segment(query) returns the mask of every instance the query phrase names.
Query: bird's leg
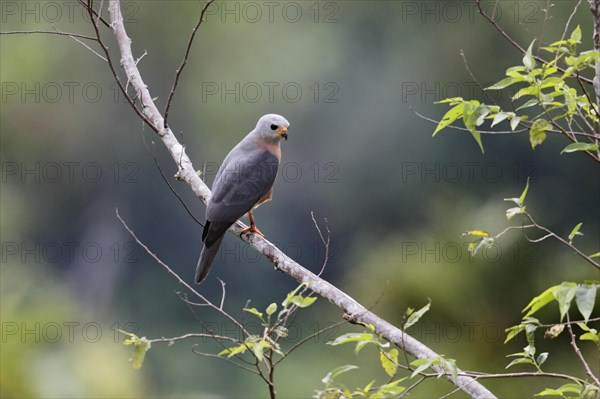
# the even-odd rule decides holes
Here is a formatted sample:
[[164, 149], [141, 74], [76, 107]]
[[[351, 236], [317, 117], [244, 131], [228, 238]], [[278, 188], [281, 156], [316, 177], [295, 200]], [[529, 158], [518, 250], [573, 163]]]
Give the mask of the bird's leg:
[[249, 211], [248, 213], [250, 224], [250, 226], [242, 230], [240, 234], [240, 236], [249, 232], [255, 233], [263, 237], [265, 236], [256, 228], [256, 227], [253, 216], [252, 211]]

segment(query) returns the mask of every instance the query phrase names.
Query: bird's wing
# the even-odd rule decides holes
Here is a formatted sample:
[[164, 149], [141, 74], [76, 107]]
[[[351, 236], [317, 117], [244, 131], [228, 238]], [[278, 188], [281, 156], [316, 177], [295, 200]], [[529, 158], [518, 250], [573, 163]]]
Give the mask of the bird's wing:
[[232, 152], [221, 167], [213, 184], [212, 196], [207, 207], [206, 215], [211, 224], [211, 228], [205, 233], [207, 241], [212, 241], [225, 232], [229, 226], [251, 210], [253, 206], [271, 190], [276, 177], [279, 161], [271, 152], [258, 148], [256, 150]]

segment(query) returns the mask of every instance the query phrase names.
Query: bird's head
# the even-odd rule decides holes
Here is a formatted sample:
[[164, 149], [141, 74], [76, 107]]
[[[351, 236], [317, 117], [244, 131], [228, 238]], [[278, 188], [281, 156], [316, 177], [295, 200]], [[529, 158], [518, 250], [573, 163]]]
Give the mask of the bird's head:
[[268, 114], [263, 116], [258, 120], [254, 133], [258, 135], [266, 141], [278, 141], [282, 138], [288, 139], [287, 131], [289, 126], [289, 122], [283, 117], [279, 115], [275, 114]]

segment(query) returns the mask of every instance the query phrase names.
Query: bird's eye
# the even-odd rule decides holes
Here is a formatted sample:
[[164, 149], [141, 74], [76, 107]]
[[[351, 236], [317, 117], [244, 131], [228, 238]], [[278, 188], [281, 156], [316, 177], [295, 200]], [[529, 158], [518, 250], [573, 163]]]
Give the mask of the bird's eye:
[[272, 125], [270, 127], [273, 131], [278, 129], [278, 126], [274, 124], [270, 124]]

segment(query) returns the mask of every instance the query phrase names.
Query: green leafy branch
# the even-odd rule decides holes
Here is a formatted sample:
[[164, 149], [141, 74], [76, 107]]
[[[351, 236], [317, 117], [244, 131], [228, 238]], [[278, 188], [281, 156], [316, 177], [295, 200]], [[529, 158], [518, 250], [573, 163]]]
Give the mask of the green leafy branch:
[[562, 244], [566, 246], [591, 265], [600, 270], [600, 264], [593, 259], [600, 257], [600, 252], [587, 255], [581, 250], [573, 244], [574, 238], [584, 235], [581, 229], [583, 223], [576, 224], [566, 238], [564, 238], [536, 222], [533, 217], [526, 209], [525, 201], [529, 188], [529, 178], [525, 188], [519, 197], [513, 198], [505, 198], [504, 201], [511, 202], [517, 206], [506, 209], [506, 218], [509, 220], [518, 215], [523, 215], [526, 219], [526, 223], [516, 226], [510, 226], [494, 236], [488, 232], [480, 229], [472, 230], [463, 233], [463, 237], [470, 237], [471, 241], [468, 245], [468, 249], [472, 256], [476, 255], [479, 249], [486, 247], [490, 247], [503, 235], [512, 230], [517, 230], [536, 229], [546, 234], [539, 238], [531, 238], [525, 235], [526, 239], [530, 242], [534, 243], [538, 243], [549, 238], [554, 238]]
[[[369, 345], [376, 348], [379, 354], [379, 362], [383, 370], [391, 380], [385, 384], [377, 386], [374, 379], [363, 387], [351, 389], [336, 380], [338, 376], [352, 370], [358, 369], [357, 365], [343, 365], [329, 372], [321, 381], [326, 385], [322, 390], [317, 390], [314, 397], [322, 399], [343, 397], [348, 398], [369, 398], [376, 399], [396, 397], [400, 394], [405, 395], [425, 379], [433, 376], [440, 377], [444, 375], [450, 375], [455, 383], [458, 377], [458, 371], [455, 360], [446, 358], [442, 355], [437, 358], [425, 358], [417, 359], [407, 364], [399, 363], [399, 352], [397, 348], [392, 348], [390, 343], [376, 334], [373, 325], [364, 325], [367, 330], [356, 333], [346, 333], [327, 343], [328, 345], [335, 346], [351, 343], [355, 344], [354, 354], [358, 355], [361, 350]], [[416, 312], [413, 308], [408, 308], [404, 315], [403, 331], [407, 329], [418, 322], [421, 318], [430, 308], [430, 302]], [[408, 378], [414, 379], [419, 377], [416, 383], [407, 388], [399, 384]], [[413, 373], [409, 377], [398, 377], [399, 368]], [[435, 365], [440, 372], [431, 375], [424, 372]]]
[[[568, 39], [557, 41], [541, 49], [554, 55], [554, 60], [542, 62], [539, 67], [533, 54], [534, 40], [525, 52], [521, 65], [511, 67], [506, 70], [507, 77], [488, 87], [484, 90], [504, 90], [514, 85], [520, 86], [519, 90], [511, 97], [511, 102], [523, 102], [513, 111], [503, 111], [499, 105], [482, 103], [477, 100], [466, 100], [461, 97], [449, 98], [438, 102], [438, 104], [447, 104], [451, 107], [439, 122], [433, 133], [433, 137], [446, 127], [457, 128], [453, 124], [460, 119], [484, 153], [484, 148], [481, 133], [494, 133], [479, 129], [486, 121], [490, 121], [491, 128], [503, 122], [508, 122], [511, 131], [516, 132], [519, 125], [528, 129], [530, 142], [533, 149], [545, 141], [548, 132], [560, 133], [572, 141], [560, 153], [584, 152], [597, 162], [600, 162], [599, 135], [595, 126], [600, 122], [598, 109], [585, 89], [581, 86], [581, 93], [568, 84], [572, 80], [581, 84], [581, 74], [594, 67], [600, 60], [600, 52], [593, 50], [577, 52], [577, 46], [581, 41], [581, 31], [578, 25]], [[537, 113], [528, 115], [521, 111], [538, 107]], [[562, 68], [557, 66], [560, 62], [564, 64]]]
[[[600, 335], [597, 329], [590, 326], [591, 321], [599, 322], [600, 318], [591, 318], [600, 284], [597, 280], [581, 284], [566, 282], [551, 287], [532, 299], [523, 310], [525, 314], [521, 323], [506, 330], [507, 334], [505, 344], [524, 332], [528, 343], [523, 352], [507, 355], [511, 357], [516, 357], [506, 368], [519, 364], [532, 364], [539, 373], [543, 373], [541, 366], [549, 356], [548, 352], [544, 352], [536, 357], [535, 336], [536, 331], [542, 327], [548, 327], [544, 334], [545, 338], [556, 339], [566, 328], [569, 333], [571, 344], [579, 360], [592, 383], [573, 377], [572, 378], [576, 385], [568, 384], [560, 389], [569, 391], [578, 390], [582, 397], [588, 397], [581, 393], [585, 391], [598, 393], [600, 389], [600, 380], [592, 372], [588, 363], [581, 353], [576, 341], [576, 336], [573, 330], [573, 325], [579, 326], [583, 333], [579, 338], [580, 341], [589, 341], [593, 343], [600, 349]], [[550, 325], [544, 325], [533, 315], [549, 304], [554, 302], [558, 304], [560, 318], [558, 323]], [[568, 314], [574, 300], [579, 313], [583, 316], [583, 321], [571, 322]], [[539, 393], [540, 397], [555, 394], [557, 390], [548, 389]], [[567, 323], [562, 322], [566, 317]]]

